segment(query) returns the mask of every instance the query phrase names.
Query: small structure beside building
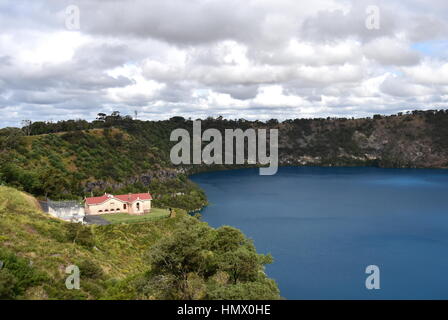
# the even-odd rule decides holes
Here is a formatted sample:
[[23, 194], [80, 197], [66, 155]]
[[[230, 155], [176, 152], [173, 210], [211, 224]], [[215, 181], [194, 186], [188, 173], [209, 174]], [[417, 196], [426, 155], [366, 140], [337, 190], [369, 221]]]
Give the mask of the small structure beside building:
[[79, 222], [84, 223], [85, 212], [84, 207], [77, 201], [53, 201], [47, 198], [47, 201], [39, 201], [42, 210], [46, 212], [55, 217], [62, 219], [66, 221], [75, 222]]
[[96, 215], [116, 213], [125, 213], [137, 215], [142, 215], [151, 212], [151, 205], [152, 197], [150, 193], [143, 193], [120, 195], [114, 195], [105, 193], [103, 196], [95, 197], [89, 197], [85, 199], [85, 215]]

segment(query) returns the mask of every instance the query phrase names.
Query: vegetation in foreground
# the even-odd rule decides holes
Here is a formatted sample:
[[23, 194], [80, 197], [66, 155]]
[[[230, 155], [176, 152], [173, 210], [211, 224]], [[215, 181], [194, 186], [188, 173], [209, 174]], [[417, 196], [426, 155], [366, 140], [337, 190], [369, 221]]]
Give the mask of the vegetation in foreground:
[[[34, 199], [16, 189], [0, 186], [0, 261], [4, 262], [0, 273], [0, 299], [276, 299], [280, 297], [276, 283], [264, 274], [264, 265], [273, 261], [270, 256], [257, 254], [252, 242], [236, 229], [227, 226], [215, 229], [193, 217], [178, 211], [176, 217], [147, 222], [128, 224], [113, 224], [105, 226], [86, 226], [62, 221], [48, 216], [38, 210]], [[65, 287], [66, 267], [73, 264], [77, 265], [81, 272], [81, 290], [69, 290]]]

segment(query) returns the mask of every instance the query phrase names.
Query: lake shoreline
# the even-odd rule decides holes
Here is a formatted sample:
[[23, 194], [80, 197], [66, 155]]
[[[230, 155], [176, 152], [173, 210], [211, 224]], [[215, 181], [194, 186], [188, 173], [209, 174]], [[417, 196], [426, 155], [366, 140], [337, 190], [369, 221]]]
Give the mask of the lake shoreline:
[[[350, 166], [340, 165], [342, 166], [336, 165], [279, 165], [279, 169], [282, 168], [367, 168], [390, 169], [401, 169], [408, 170], [406, 169], [425, 170], [444, 170], [448, 171], [448, 167], [384, 167], [368, 165], [356, 165]], [[236, 168], [232, 167], [225, 167], [213, 168], [204, 170], [200, 169], [193, 173], [189, 173], [187, 168], [186, 174], [188, 179], [193, 182], [190, 177], [205, 173], [209, 173], [225, 171], [233, 171], [251, 169], [257, 169], [262, 166], [256, 165], [248, 165], [246, 166]], [[199, 208], [187, 213], [192, 214], [201, 213], [202, 210], [210, 204], [208, 203]]]

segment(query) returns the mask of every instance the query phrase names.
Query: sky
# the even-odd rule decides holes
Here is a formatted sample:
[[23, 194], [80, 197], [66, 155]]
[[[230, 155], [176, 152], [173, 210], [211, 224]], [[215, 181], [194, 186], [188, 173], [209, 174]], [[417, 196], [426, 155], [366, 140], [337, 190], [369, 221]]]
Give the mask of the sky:
[[220, 116], [231, 119], [258, 120], [321, 117], [361, 117], [420, 109], [448, 108], [448, 2], [444, 0], [384, 0], [316, 0], [310, 1], [288, 0], [162, 0], [100, 0], [52, 0], [42, 1], [0, 0], [0, 108], [2, 112], [0, 127], [19, 126], [22, 120], [55, 121], [66, 119], [94, 119], [99, 112], [110, 113], [115, 110], [145, 120], [159, 120], [177, 116], [194, 119]]

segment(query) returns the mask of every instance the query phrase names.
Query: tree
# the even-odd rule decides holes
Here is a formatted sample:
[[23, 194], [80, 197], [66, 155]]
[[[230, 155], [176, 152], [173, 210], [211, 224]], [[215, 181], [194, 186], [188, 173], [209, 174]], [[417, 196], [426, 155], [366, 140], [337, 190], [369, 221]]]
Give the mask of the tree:
[[248, 241], [244, 236], [238, 229], [228, 226], [223, 226], [217, 229], [217, 235], [215, 239], [214, 238], [213, 248], [218, 251], [223, 252], [231, 251], [235, 250], [242, 245]]
[[30, 120], [23, 120], [21, 121], [22, 125], [22, 129], [26, 136], [29, 136], [31, 133], [31, 129], [32, 121]]
[[104, 122], [106, 120], [106, 116], [108, 116], [104, 113], [98, 113], [97, 116], [96, 120], [99, 121]]
[[[278, 289], [275, 282], [269, 282], [264, 272], [264, 264], [272, 262], [272, 257], [257, 254], [254, 246], [239, 230], [227, 226], [214, 230], [204, 223], [190, 217], [182, 217], [180, 225], [170, 237], [165, 238], [151, 248], [148, 253], [148, 261], [150, 265], [150, 270], [140, 285], [142, 292], [148, 296], [163, 299], [208, 299], [212, 297], [219, 299], [226, 296], [246, 294], [252, 288], [258, 288], [258, 299], [278, 297]], [[247, 283], [252, 283], [253, 287], [247, 287]]]
[[274, 280], [266, 278], [262, 278], [256, 282], [241, 282], [237, 284], [233, 285], [220, 285], [209, 286], [207, 299], [218, 300], [216, 299], [223, 300], [275, 300], [279, 299], [279, 291], [276, 284]]
[[48, 166], [44, 168], [39, 172], [39, 181], [41, 181], [40, 187], [42, 190], [41, 192], [46, 196], [59, 196], [68, 190], [70, 185], [66, 178], [61, 172], [53, 167]]
[[231, 281], [235, 284], [242, 281], [254, 281], [257, 279], [258, 273], [260, 270], [258, 267], [263, 264], [272, 262], [271, 256], [261, 256], [256, 253], [254, 247], [248, 246], [243, 246], [234, 251], [228, 251], [222, 254], [219, 258], [219, 269], [227, 272], [230, 276]]
[[17, 148], [19, 145], [23, 144], [23, 139], [24, 134], [23, 130], [16, 128], [5, 128], [0, 130], [0, 152]]

